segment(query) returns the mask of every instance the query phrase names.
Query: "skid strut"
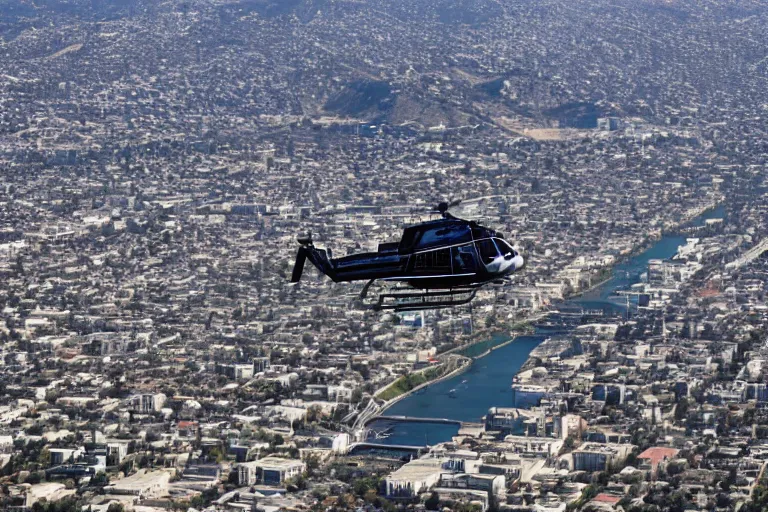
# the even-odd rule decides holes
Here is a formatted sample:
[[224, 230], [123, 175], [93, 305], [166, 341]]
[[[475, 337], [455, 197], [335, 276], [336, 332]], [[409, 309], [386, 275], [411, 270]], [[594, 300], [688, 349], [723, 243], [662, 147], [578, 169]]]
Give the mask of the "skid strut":
[[360, 294], [360, 299], [364, 306], [375, 311], [393, 311], [398, 312], [437, 309], [463, 305], [469, 303], [475, 298], [477, 291], [482, 285], [456, 287], [450, 289], [415, 291], [411, 290], [400, 292], [392, 292], [379, 294], [376, 302], [368, 303], [364, 301], [374, 280], [370, 280], [363, 288]]
[[[437, 309], [462, 305], [466, 304], [472, 301], [476, 294], [477, 288], [471, 289], [457, 289], [417, 293], [397, 293], [383, 294], [379, 295], [378, 303], [373, 306], [374, 310], [413, 311], [420, 310]], [[389, 299], [393, 302], [388, 303]]]

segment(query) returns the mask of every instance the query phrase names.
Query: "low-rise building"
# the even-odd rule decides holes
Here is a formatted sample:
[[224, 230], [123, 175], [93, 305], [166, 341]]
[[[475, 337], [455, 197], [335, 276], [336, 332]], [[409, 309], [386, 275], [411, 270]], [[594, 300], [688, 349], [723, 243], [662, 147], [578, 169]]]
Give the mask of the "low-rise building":
[[237, 465], [238, 478], [238, 483], [243, 486], [252, 485], [259, 483], [269, 485], [282, 485], [288, 480], [299, 476], [305, 471], [306, 465], [301, 461], [293, 459], [289, 459], [273, 456], [268, 456], [256, 461], [242, 463]]

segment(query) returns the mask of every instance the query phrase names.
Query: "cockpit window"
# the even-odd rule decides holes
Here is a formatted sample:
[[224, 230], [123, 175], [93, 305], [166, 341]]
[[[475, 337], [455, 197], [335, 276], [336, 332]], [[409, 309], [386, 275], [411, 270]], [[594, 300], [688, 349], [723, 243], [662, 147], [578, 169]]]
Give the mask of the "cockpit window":
[[515, 257], [517, 255], [515, 250], [504, 240], [500, 239], [495, 239], [496, 244], [499, 249], [503, 255], [511, 254]]
[[481, 259], [483, 263], [487, 264], [491, 262], [500, 255], [492, 239], [487, 238], [477, 242], [477, 248]]

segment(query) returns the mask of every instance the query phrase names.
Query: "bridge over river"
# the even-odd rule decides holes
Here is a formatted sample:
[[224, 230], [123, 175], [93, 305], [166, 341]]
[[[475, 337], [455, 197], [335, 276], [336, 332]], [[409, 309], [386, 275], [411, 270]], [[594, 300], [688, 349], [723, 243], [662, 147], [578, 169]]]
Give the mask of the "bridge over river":
[[428, 451], [431, 445], [436, 444], [429, 442], [428, 436], [424, 436], [418, 443], [409, 444], [395, 441], [383, 442], [377, 440], [386, 439], [388, 435], [380, 436], [376, 433], [373, 437], [369, 434], [375, 431], [368, 428], [371, 424], [376, 423], [386, 431], [392, 428], [388, 423], [396, 425], [429, 425], [444, 426], [458, 430], [463, 427], [474, 427], [478, 428], [483, 425], [479, 423], [464, 422], [459, 420], [446, 418], [431, 418], [401, 415], [382, 415], [376, 416], [372, 415], [362, 421], [362, 427], [357, 433], [357, 441], [350, 444], [346, 447], [346, 453], [351, 455], [374, 452], [383, 452], [420, 455]]
[[463, 422], [462, 421], [444, 418], [428, 418], [397, 415], [379, 415], [367, 419], [364, 424], [366, 426], [370, 423], [377, 420], [386, 421], [408, 422], [413, 423], [423, 423], [444, 424], [461, 426], [468, 425], [479, 425], [479, 424]]
[[382, 452], [395, 453], [399, 452], [407, 454], [413, 454], [418, 457], [429, 450], [429, 446], [406, 445], [396, 444], [388, 444], [363, 441], [353, 443], [348, 446], [346, 452], [349, 455], [356, 455], [362, 452]]

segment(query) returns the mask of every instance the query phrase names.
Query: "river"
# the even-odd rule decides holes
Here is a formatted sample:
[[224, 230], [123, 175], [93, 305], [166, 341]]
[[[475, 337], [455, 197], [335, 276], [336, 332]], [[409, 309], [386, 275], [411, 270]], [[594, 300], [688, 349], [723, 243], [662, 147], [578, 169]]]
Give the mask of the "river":
[[[469, 422], [479, 422], [492, 406], [511, 407], [513, 403], [512, 379], [526, 361], [530, 352], [550, 334], [547, 329], [537, 326], [535, 334], [517, 337], [514, 341], [474, 360], [465, 372], [425, 388], [401, 400], [386, 410], [385, 414], [427, 418], [446, 418]], [[641, 274], [647, 271], [648, 260], [670, 258], [685, 241], [685, 236], [670, 235], [663, 237], [646, 250], [616, 266], [610, 279], [581, 296], [564, 302], [559, 307], [577, 309], [602, 309], [608, 312], [626, 312], [625, 306], [614, 297], [616, 292], [640, 281]], [[457, 432], [457, 426], [453, 425], [377, 420], [368, 425], [371, 431], [369, 439], [378, 443], [408, 445], [434, 444], [450, 440]], [[506, 342], [510, 337], [499, 336], [471, 348], [465, 355], [474, 356], [484, 353], [489, 347]], [[721, 218], [724, 214], [724, 207], [720, 206], [703, 214], [689, 224], [699, 227], [708, 218]], [[376, 433], [386, 433], [377, 439]]]

